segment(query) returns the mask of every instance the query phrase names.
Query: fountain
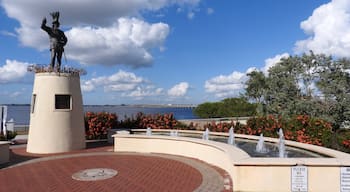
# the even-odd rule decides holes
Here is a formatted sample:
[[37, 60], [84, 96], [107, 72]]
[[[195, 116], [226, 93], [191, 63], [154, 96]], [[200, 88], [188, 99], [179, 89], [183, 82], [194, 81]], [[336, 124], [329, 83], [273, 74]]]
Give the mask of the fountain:
[[204, 133], [203, 131], [203, 134], [202, 139], [205, 140], [209, 140], [209, 130], [207, 127]]
[[177, 137], [178, 135], [178, 130], [171, 130], [170, 132], [170, 136], [172, 136]]
[[[266, 134], [258, 136], [235, 134], [235, 142], [236, 146], [228, 145], [228, 137], [232, 136], [232, 132], [227, 134], [223, 133], [210, 132], [209, 136], [209, 130], [206, 129], [200, 132], [189, 130], [184, 131], [180, 130], [181, 138], [174, 138], [158, 137], [152, 138], [145, 136], [121, 135], [117, 133], [114, 137], [115, 141], [114, 152], [121, 152], [162, 153], [172, 155], [179, 155], [200, 160], [218, 167], [226, 171], [233, 184], [232, 191], [332, 191], [345, 186], [350, 164], [350, 155], [342, 152], [318, 146], [290, 141], [285, 140], [284, 134], [282, 129], [276, 130], [277, 138], [266, 137]], [[164, 135], [165, 131], [168, 135], [170, 130], [153, 130], [153, 134]], [[144, 134], [146, 130], [136, 130], [132, 133]], [[269, 151], [265, 153], [259, 153], [255, 151], [261, 151], [265, 152], [265, 147]], [[162, 146], [173, 146], [174, 150], [167, 148]], [[331, 182], [325, 182], [325, 175], [328, 175], [327, 179]], [[209, 137], [210, 141], [204, 141]]]
[[279, 135], [279, 141], [278, 145], [279, 153], [279, 157], [282, 158], [287, 157], [287, 155], [285, 151], [285, 141], [283, 132], [282, 128], [280, 128], [278, 133]]
[[257, 145], [256, 144], [256, 149], [255, 151], [259, 153], [268, 153], [269, 151], [266, 147], [264, 142], [264, 138], [262, 133], [261, 132]]
[[153, 135], [152, 134], [152, 131], [150, 127], [148, 127], [146, 131], [146, 135], [149, 136]]
[[227, 143], [231, 145], [235, 145], [235, 141], [234, 130], [232, 126], [229, 131], [229, 137]]
[[[255, 141], [250, 138], [242, 139], [242, 135], [238, 135], [238, 139], [234, 133], [234, 129], [231, 127], [227, 135], [228, 136], [221, 136], [214, 133], [210, 133], [208, 128], [200, 134], [197, 133], [193, 134], [189, 133], [190, 131], [183, 132], [176, 130], [167, 130], [166, 134], [172, 137], [177, 137], [180, 132], [182, 137], [187, 137], [202, 138], [202, 140], [208, 140], [210, 139], [214, 141], [225, 143], [232, 146], [232, 145], [248, 153], [251, 157], [255, 157], [278, 158], [310, 158], [329, 157], [325, 155], [311, 151], [305, 150], [300, 150], [299, 148], [287, 147], [285, 145], [286, 142], [284, 136], [283, 130], [281, 129], [277, 131], [279, 138], [276, 139], [276, 141], [271, 141], [272, 138], [268, 138], [269, 142], [264, 142], [267, 140], [262, 133]], [[143, 131], [147, 136], [160, 135], [164, 135], [164, 131], [151, 130], [153, 129], [149, 128]], [[214, 137], [210, 138], [210, 134], [214, 134]], [[143, 132], [140, 129], [139, 133]]]

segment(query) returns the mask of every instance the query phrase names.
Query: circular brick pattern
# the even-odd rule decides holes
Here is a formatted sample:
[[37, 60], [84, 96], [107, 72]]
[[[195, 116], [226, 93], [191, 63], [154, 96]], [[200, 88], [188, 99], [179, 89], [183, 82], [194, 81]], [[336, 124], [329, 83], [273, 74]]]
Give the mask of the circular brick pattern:
[[[81, 191], [88, 192], [103, 191], [105, 192], [114, 191], [195, 191], [202, 183], [202, 175], [198, 170], [185, 163], [175, 160], [155, 156], [133, 155], [117, 155], [111, 154], [107, 155], [100, 155], [82, 156], [76, 155], [72, 157], [59, 157], [41, 158], [41, 161], [37, 160], [32, 163], [22, 164], [22, 165], [0, 170], [0, 180], [7, 184], [5, 185], [0, 185], [0, 191], [23, 191], [30, 192], [45, 191], [76, 192]], [[84, 169], [96, 168], [97, 167], [106, 167], [110, 169], [118, 170], [118, 175], [109, 179], [102, 180], [94, 182], [83, 182], [71, 179], [72, 175], [77, 172]]]
[[[233, 184], [231, 179], [227, 172], [219, 168], [196, 159], [164, 154], [144, 153], [134, 153], [130, 152], [120, 153], [113, 152], [113, 146], [106, 145], [103, 143], [93, 143], [86, 149], [58, 154], [35, 154], [27, 153], [25, 146], [11, 147], [10, 163], [3, 165], [0, 169], [0, 180], [7, 184], [5, 185], [0, 185], [0, 191], [70, 191], [136, 191], [190, 191], [199, 192], [203, 191], [218, 192], [227, 192], [232, 191]], [[95, 167], [103, 167], [118, 170], [118, 175], [109, 179], [92, 182], [83, 182], [72, 179], [72, 174], [85, 169], [97, 168]], [[186, 164], [191, 169], [178, 169], [177, 165]], [[139, 174], [129, 174], [138, 169]], [[180, 178], [181, 181], [188, 179], [187, 183], [178, 182]], [[153, 183], [159, 184], [158, 188], [154, 188]], [[164, 175], [163, 171], [168, 171], [168, 175]], [[124, 175], [121, 183], [120, 181], [121, 175]], [[194, 177], [189, 179], [187, 175], [191, 175]], [[118, 169], [123, 165], [125, 169]], [[131, 166], [136, 163], [138, 166]], [[160, 168], [151, 169], [158, 166]], [[122, 172], [127, 171], [126, 175]], [[156, 159], [162, 159], [160, 162]], [[139, 179], [142, 182], [138, 183]], [[156, 165], [152, 164], [154, 161]]]

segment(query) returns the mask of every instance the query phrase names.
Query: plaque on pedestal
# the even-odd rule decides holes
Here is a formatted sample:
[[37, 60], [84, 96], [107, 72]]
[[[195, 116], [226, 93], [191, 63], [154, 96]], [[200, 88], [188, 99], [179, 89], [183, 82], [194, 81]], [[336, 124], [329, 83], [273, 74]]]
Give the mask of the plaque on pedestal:
[[291, 191], [294, 192], [307, 192], [308, 190], [308, 171], [306, 166], [295, 166], [291, 168]]
[[350, 167], [341, 167], [340, 170], [340, 180], [341, 190], [339, 191], [344, 192], [350, 192]]

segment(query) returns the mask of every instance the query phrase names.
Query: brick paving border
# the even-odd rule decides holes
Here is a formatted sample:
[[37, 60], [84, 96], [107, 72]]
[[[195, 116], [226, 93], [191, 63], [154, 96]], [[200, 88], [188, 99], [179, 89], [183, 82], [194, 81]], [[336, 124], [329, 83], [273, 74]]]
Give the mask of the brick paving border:
[[[223, 170], [219, 168], [209, 165], [199, 160], [180, 156], [168, 155], [164, 154], [144, 153], [126, 153], [106, 152], [108, 151], [100, 152], [93, 150], [92, 151], [80, 153], [73, 153], [57, 155], [39, 158], [30, 160], [20, 163], [13, 165], [3, 169], [4, 170], [9, 170], [9, 171], [13, 168], [31, 164], [36, 163], [44, 163], [48, 161], [57, 160], [61, 160], [73, 158], [105, 156], [117, 156], [121, 157], [125, 156], [134, 157], [162, 158], [166, 160], [171, 160], [185, 164], [193, 168], [199, 172], [202, 177], [201, 184], [194, 190], [199, 192], [203, 191], [207, 192], [208, 191], [212, 192], [221, 191], [232, 191], [232, 182], [230, 178], [227, 173]], [[155, 172], [151, 174], [157, 174], [155, 170]], [[105, 150], [107, 148], [102, 148]], [[1, 174], [1, 168], [0, 171]]]

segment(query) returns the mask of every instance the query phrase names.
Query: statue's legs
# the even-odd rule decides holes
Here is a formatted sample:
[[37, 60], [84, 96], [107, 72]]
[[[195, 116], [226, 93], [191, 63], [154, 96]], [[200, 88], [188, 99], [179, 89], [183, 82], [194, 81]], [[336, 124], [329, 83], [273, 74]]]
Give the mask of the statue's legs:
[[62, 51], [57, 51], [57, 63], [58, 65], [57, 68], [59, 72], [61, 65], [62, 54]]
[[56, 53], [55, 49], [51, 49], [51, 61], [50, 65], [51, 69], [54, 69], [55, 63]]

